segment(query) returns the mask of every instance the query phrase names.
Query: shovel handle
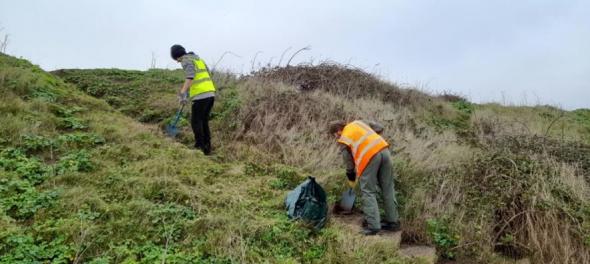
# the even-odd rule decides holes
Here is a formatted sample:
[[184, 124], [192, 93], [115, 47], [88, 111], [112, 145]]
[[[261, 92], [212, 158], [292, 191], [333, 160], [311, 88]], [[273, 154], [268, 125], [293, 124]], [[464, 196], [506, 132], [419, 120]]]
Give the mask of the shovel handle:
[[177, 111], [174, 122], [173, 121], [173, 126], [176, 126], [179, 120], [180, 116], [180, 115], [182, 112], [184, 108], [185, 104], [182, 104], [180, 109]]

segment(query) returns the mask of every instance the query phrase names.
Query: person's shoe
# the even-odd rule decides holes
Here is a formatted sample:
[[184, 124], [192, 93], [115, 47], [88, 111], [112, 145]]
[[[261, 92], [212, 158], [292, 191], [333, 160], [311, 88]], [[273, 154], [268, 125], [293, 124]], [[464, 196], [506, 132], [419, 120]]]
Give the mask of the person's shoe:
[[363, 229], [360, 233], [363, 235], [368, 236], [372, 236], [378, 234], [378, 232], [381, 230], [377, 229], [363, 228]]
[[206, 144], [202, 149], [204, 154], [208, 156], [212, 154], [212, 149], [210, 144]]
[[204, 155], [208, 156], [212, 155], [212, 154], [211, 150], [203, 150]]
[[381, 229], [383, 230], [396, 232], [400, 230], [401, 230], [401, 226], [399, 222], [399, 221], [395, 222], [382, 222], [381, 225]]

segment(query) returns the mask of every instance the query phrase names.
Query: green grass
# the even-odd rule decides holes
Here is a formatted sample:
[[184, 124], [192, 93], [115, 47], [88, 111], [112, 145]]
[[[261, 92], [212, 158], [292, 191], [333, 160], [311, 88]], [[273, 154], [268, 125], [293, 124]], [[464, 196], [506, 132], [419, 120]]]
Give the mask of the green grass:
[[[0, 55], [0, 122], [4, 124], [0, 130], [0, 263], [152, 263], [164, 260], [168, 263], [253, 263], [266, 262], [287, 263], [306, 262], [383, 261], [391, 263], [401, 263], [394, 250], [384, 250], [380, 244], [351, 248], [349, 242], [358, 243], [359, 238], [332, 225], [317, 233], [286, 219], [283, 203], [286, 192], [304, 178], [298, 170], [281, 164], [271, 166], [236, 162], [219, 162], [205, 157], [199, 152], [164, 137], [159, 129], [141, 124], [134, 120], [157, 122], [170, 113], [171, 108], [162, 109], [155, 117], [146, 119], [145, 110], [155, 90], [135, 98], [135, 93], [158, 81], [169, 86], [178, 80], [159, 71], [139, 72], [112, 70], [100, 70], [91, 74], [83, 71], [63, 78], [88, 83], [79, 84], [79, 89], [21, 59]], [[220, 103], [219, 120], [229, 119], [238, 102]], [[124, 105], [117, 102], [128, 100]]]
[[573, 112], [573, 119], [581, 125], [581, 127], [579, 131], [586, 136], [582, 137], [588, 142], [590, 143], [590, 109], [578, 109], [574, 111]]
[[138, 119], [144, 122], [156, 122], [161, 121], [171, 113], [170, 103], [174, 101], [177, 83], [181, 83], [183, 79], [182, 71], [152, 70], [144, 72], [138, 71], [129, 71], [114, 69], [100, 69], [91, 71], [81, 70], [61, 70], [53, 73], [62, 78], [67, 82], [74, 83], [79, 88], [88, 94], [98, 98], [104, 99], [107, 103], [123, 113]]
[[[476, 105], [464, 100], [444, 101], [420, 93], [398, 92], [405, 95], [402, 105], [396, 99], [391, 103], [361, 98], [355, 99], [335, 95], [333, 90], [301, 93], [286, 85], [267, 80], [247, 79], [238, 81], [230, 78], [217, 80], [220, 87], [212, 117], [215, 144], [218, 148], [217, 160], [229, 162], [247, 162], [243, 166], [246, 175], [257, 177], [275, 175], [268, 179], [266, 187], [250, 191], [276, 212], [267, 214], [273, 218], [281, 214], [280, 203], [272, 200], [273, 194], [293, 188], [302, 177], [294, 168], [319, 177], [331, 201], [335, 201], [344, 187], [332, 141], [323, 136], [325, 123], [338, 118], [361, 118], [382, 121], [387, 119], [385, 134], [399, 151], [395, 156], [399, 199], [403, 215], [404, 230], [411, 241], [436, 245], [441, 257], [495, 262], [498, 256], [530, 257], [536, 260], [555, 258], [572, 263], [584, 258], [589, 250], [580, 245], [588, 236], [586, 206], [584, 199], [588, 194], [587, 183], [579, 184], [580, 176], [585, 173], [588, 149], [582, 142], [587, 135], [577, 113], [550, 107], [506, 107], [495, 105]], [[293, 244], [275, 249], [281, 261], [302, 260], [301, 256], [318, 255], [293, 249]], [[564, 240], [539, 240], [535, 236], [558, 236], [542, 224], [547, 222], [566, 230]], [[335, 260], [330, 256], [335, 251], [329, 245], [310, 252], [323, 252], [322, 260]], [[185, 126], [179, 141], [190, 146], [192, 136]], [[580, 259], [559, 255], [561, 249], [579, 252]], [[352, 254], [358, 257], [384, 257], [363, 251]], [[522, 216], [537, 219], [526, 226]], [[102, 75], [101, 71], [87, 70], [86, 74]], [[575, 216], [572, 221], [562, 218], [563, 214]], [[524, 192], [523, 188], [534, 189], [538, 192]], [[283, 162], [290, 166], [275, 165]], [[332, 89], [339, 85], [330, 83]], [[575, 195], [564, 196], [569, 191]], [[266, 247], [257, 244], [255, 248]]]
[[[354, 99], [338, 96], [337, 91], [299, 92], [291, 86], [266, 80], [238, 79], [230, 74], [214, 73], [218, 90], [212, 120], [216, 157], [208, 158], [191, 148], [193, 138], [184, 113], [178, 141], [165, 138], [161, 131], [177, 109], [175, 94], [182, 81], [182, 72], [166, 70], [132, 71], [112, 69], [84, 70], [60, 70], [51, 75], [25, 61], [2, 55], [0, 62], [1, 101], [0, 134], [0, 263], [61, 262], [120, 263], [152, 263], [164, 260], [170, 263], [239, 263], [244, 262], [303, 263], [407, 263], [394, 251], [380, 243], [368, 244], [333, 221], [318, 234], [286, 219], [283, 202], [286, 193], [311, 173], [321, 182], [332, 203], [346, 186], [333, 141], [324, 134], [324, 124], [338, 118], [362, 118], [385, 122], [384, 136], [392, 142], [403, 228], [408, 240], [436, 245], [441, 257], [474, 262], [502, 263], [502, 257], [528, 257], [537, 262], [557, 259], [563, 263], [583, 262], [589, 258], [590, 222], [588, 176], [589, 162], [590, 116], [585, 108], [570, 112], [551, 107], [506, 107], [492, 104], [478, 105], [462, 100], [448, 102], [410, 91], [397, 91], [404, 100], [381, 101], [364, 98]], [[331, 82], [331, 89], [337, 89], [340, 84]]]

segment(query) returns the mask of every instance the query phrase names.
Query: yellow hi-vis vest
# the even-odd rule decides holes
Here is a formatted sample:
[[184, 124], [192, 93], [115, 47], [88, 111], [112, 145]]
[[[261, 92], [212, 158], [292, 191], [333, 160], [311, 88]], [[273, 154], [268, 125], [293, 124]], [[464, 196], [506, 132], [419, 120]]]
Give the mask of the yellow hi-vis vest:
[[203, 93], [210, 92], [215, 92], [215, 87], [211, 79], [205, 63], [202, 59], [199, 58], [193, 61], [195, 68], [195, 72], [196, 72], [189, 90], [189, 96], [191, 99], [196, 96]]
[[388, 147], [389, 145], [380, 135], [370, 128], [370, 126], [360, 121], [355, 121], [348, 124], [343, 128], [342, 133], [337, 142], [347, 145], [350, 148], [355, 164], [357, 178], [361, 177], [362, 174], [366, 167], [374, 156], [382, 150]]

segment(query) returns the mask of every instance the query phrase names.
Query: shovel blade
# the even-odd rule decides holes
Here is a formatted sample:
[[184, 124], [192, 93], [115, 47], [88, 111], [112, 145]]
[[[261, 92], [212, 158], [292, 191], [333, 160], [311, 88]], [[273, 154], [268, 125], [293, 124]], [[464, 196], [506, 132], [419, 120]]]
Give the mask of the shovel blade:
[[165, 130], [167, 135], [170, 137], [174, 137], [178, 134], [178, 130], [177, 130], [176, 126], [171, 125], [167, 125]]
[[356, 197], [355, 192], [350, 188], [342, 193], [341, 199], [339, 205], [340, 203], [340, 208], [345, 211], [351, 211], [353, 207]]

